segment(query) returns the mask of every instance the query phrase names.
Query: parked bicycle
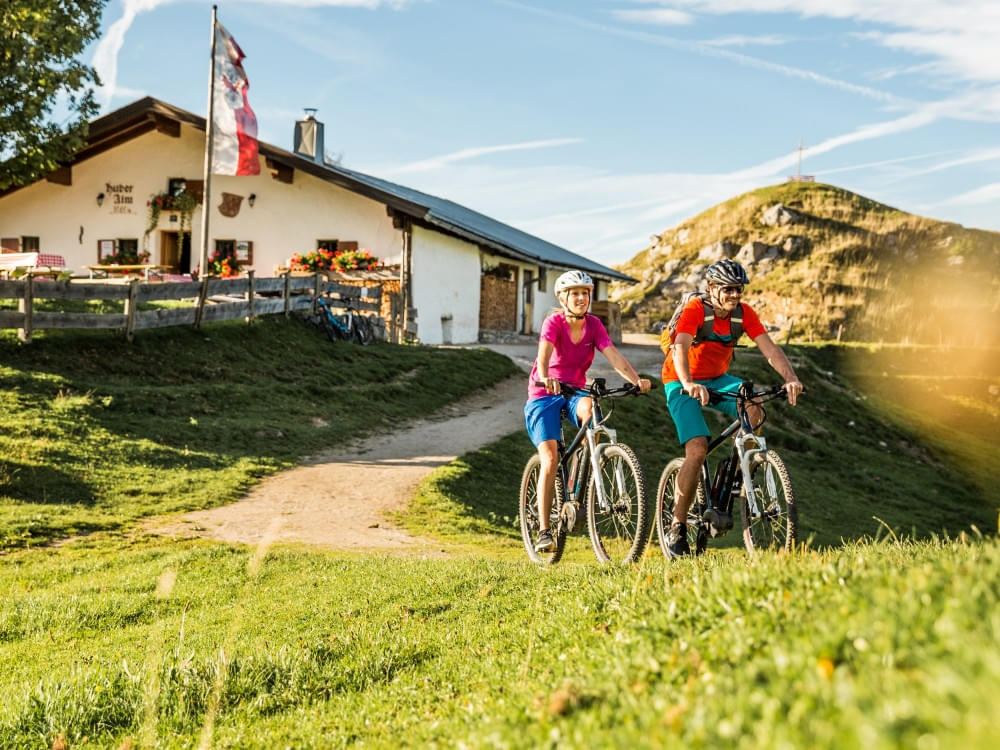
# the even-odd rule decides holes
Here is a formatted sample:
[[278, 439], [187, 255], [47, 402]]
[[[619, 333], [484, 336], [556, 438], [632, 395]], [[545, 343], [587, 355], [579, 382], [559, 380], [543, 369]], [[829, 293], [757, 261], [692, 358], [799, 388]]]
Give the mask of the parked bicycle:
[[601, 562], [633, 562], [641, 556], [648, 540], [650, 520], [647, 506], [644, 475], [636, 455], [630, 447], [617, 441], [617, 432], [606, 425], [614, 409], [604, 412], [602, 399], [639, 394], [638, 387], [630, 384], [611, 389], [606, 388], [604, 379], [596, 378], [587, 389], [578, 389], [566, 383], [559, 383], [564, 396], [589, 395], [593, 402], [591, 419], [581, 426], [568, 446], [562, 436], [559, 442], [559, 456], [550, 521], [555, 547], [548, 553], [536, 552], [533, 544], [539, 530], [538, 506], [538, 487], [541, 461], [536, 453], [526, 463], [522, 476], [519, 500], [519, 519], [523, 542], [530, 560], [553, 565], [561, 559], [568, 533], [573, 530], [582, 514], [586, 513], [589, 536], [595, 554]]
[[[711, 404], [726, 399], [735, 400], [738, 416], [720, 435], [708, 444], [708, 455], [732, 436], [731, 453], [720, 460], [710, 481], [707, 457], [703, 464], [695, 498], [688, 512], [687, 529], [689, 547], [697, 554], [704, 553], [709, 538], [724, 536], [733, 526], [733, 506], [738, 500], [741, 513], [744, 545], [749, 553], [764, 549], [791, 548], [798, 539], [798, 509], [789, 474], [779, 455], [766, 447], [766, 439], [756, 433], [766, 418], [762, 403], [786, 397], [783, 384], [755, 392], [752, 382], [744, 382], [736, 393], [709, 390]], [[667, 534], [672, 522], [677, 480], [683, 459], [675, 458], [669, 462], [661, 474], [656, 493], [656, 527], [661, 548], [668, 559]], [[760, 422], [752, 425], [747, 406], [752, 403], [760, 407]]]
[[341, 340], [366, 345], [375, 340], [375, 335], [371, 321], [367, 317], [360, 314], [355, 308], [348, 306], [344, 314], [338, 315], [334, 312], [329, 301], [321, 296], [317, 300], [319, 323], [331, 341]]

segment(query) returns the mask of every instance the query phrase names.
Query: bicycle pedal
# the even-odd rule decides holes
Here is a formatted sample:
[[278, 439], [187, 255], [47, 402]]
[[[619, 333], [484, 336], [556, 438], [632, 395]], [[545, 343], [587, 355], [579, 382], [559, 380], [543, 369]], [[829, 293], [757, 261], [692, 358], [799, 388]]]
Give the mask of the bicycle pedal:
[[708, 524], [710, 535], [714, 538], [721, 536], [733, 528], [733, 519], [731, 514], [719, 510], [715, 508], [708, 508], [701, 518]]

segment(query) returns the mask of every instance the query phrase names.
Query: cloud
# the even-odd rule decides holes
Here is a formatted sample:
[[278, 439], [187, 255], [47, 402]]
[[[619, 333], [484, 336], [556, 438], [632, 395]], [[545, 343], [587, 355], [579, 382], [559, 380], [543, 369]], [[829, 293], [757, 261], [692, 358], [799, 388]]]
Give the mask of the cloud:
[[[99, 104], [106, 109], [114, 97], [125, 94], [129, 90], [118, 88], [117, 81], [118, 56], [124, 43], [126, 34], [138, 15], [152, 11], [175, 0], [123, 0], [123, 12], [121, 17], [110, 25], [107, 31], [97, 44], [91, 63], [98, 73], [102, 81], [102, 86], [97, 90]], [[383, 6], [398, 9], [422, 0], [248, 0], [257, 4], [307, 8], [330, 7], [353, 7], [374, 10]]]
[[761, 46], [777, 46], [789, 43], [790, 38], [779, 35], [759, 35], [755, 36], [743, 35], [729, 35], [712, 39], [703, 40], [702, 43], [710, 46], [725, 47], [729, 46], [738, 47], [750, 46], [754, 45]]
[[996, 201], [1000, 198], [1000, 182], [987, 184], [975, 189], [952, 197], [942, 202], [947, 205], [979, 205]]
[[105, 109], [109, 106], [112, 99], [119, 92], [117, 85], [117, 66], [119, 53], [124, 43], [125, 35], [135, 19], [139, 14], [151, 11], [157, 7], [169, 3], [173, 0], [123, 0], [123, 15], [110, 26], [95, 48], [92, 64], [101, 78], [102, 85], [97, 92], [99, 102]]
[[691, 24], [694, 18], [691, 14], [676, 10], [664, 8], [660, 9], [636, 10], [616, 10], [611, 13], [617, 19], [628, 22], [662, 25], [684, 25]]
[[579, 143], [583, 140], [579, 138], [561, 138], [463, 149], [448, 154], [437, 156], [382, 171], [392, 174], [401, 174], [438, 169], [453, 162], [467, 160], [494, 153], [523, 150], [531, 150]]

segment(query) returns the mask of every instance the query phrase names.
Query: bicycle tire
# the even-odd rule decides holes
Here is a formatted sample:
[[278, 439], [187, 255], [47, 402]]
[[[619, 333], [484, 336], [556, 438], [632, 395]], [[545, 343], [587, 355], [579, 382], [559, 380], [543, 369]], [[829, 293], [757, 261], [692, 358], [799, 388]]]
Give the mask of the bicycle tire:
[[370, 318], [359, 314], [356, 319], [361, 345], [369, 345], [375, 338], [373, 326]]
[[[656, 530], [661, 550], [668, 561], [672, 557], [667, 548], [667, 534], [673, 521], [677, 477], [684, 460], [683, 458], [675, 458], [668, 463], [661, 474], [656, 493]], [[703, 480], [699, 478], [695, 499], [688, 511], [687, 527], [688, 543], [690, 548], [697, 555], [703, 554], [707, 546], [708, 533], [701, 519], [706, 507], [707, 496]]]
[[539, 553], [533, 548], [539, 530], [538, 507], [538, 483], [541, 461], [536, 453], [527, 461], [523, 471], [519, 494], [519, 505], [518, 514], [523, 544], [530, 560], [535, 563], [553, 565], [559, 562], [563, 554], [566, 540], [566, 528], [560, 517], [564, 494], [563, 484], [558, 472], [555, 481], [555, 490], [550, 518], [550, 527], [556, 545], [550, 553]]
[[751, 463], [751, 482], [761, 510], [759, 517], [752, 517], [745, 491], [740, 498], [744, 543], [748, 553], [753, 554], [759, 550], [792, 549], [798, 538], [798, 510], [795, 495], [788, 472], [781, 458], [775, 452], [768, 450], [763, 455], [758, 454]]
[[[641, 557], [649, 537], [649, 509], [647, 505], [645, 480], [641, 465], [633, 450], [625, 444], [618, 443], [605, 446], [600, 455], [598, 476], [592, 476], [588, 485], [587, 500], [588, 529], [595, 554], [602, 563], [610, 562], [627, 563], [635, 562]], [[600, 509], [597, 491], [597, 482], [601, 482], [609, 505], [607, 509]]]

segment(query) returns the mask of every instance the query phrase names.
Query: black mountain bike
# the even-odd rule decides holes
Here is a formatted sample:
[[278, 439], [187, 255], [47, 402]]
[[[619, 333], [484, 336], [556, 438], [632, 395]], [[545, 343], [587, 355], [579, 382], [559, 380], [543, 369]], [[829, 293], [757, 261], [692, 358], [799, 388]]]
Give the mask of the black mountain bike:
[[[733, 527], [733, 506], [738, 502], [742, 517], [743, 539], [747, 551], [752, 554], [757, 550], [782, 548], [789, 549], [796, 543], [798, 534], [798, 512], [795, 495], [787, 469], [778, 454], [767, 448], [765, 439], [755, 433], [766, 417], [761, 406], [761, 422], [752, 425], [746, 408], [749, 403], [760, 405], [767, 401], [787, 397], [783, 385], [755, 391], [752, 383], [744, 382], [735, 394], [709, 389], [710, 403], [718, 403], [725, 399], [736, 400], [738, 418], [707, 446], [709, 455], [731, 436], [733, 440], [731, 453], [720, 460], [710, 482], [707, 457], [703, 464], [695, 498], [688, 512], [687, 529], [689, 546], [697, 555], [704, 552], [708, 539], [722, 536]], [[677, 480], [683, 459], [675, 458], [669, 462], [661, 474], [656, 495], [656, 526], [661, 548], [668, 559], [667, 534], [672, 522]]]
[[373, 327], [368, 318], [362, 315], [352, 307], [347, 307], [345, 313], [341, 315], [335, 314], [329, 302], [324, 297], [317, 298], [319, 324], [332, 341], [341, 340], [366, 345], [372, 342], [375, 338]]
[[604, 379], [597, 378], [587, 389], [579, 389], [561, 382], [562, 395], [569, 397], [578, 394], [590, 395], [593, 407], [591, 419], [581, 426], [568, 447], [562, 437], [559, 442], [559, 461], [555, 481], [555, 490], [549, 524], [556, 545], [550, 553], [537, 553], [533, 546], [539, 530], [538, 495], [540, 460], [536, 452], [526, 463], [522, 477], [519, 499], [519, 519], [523, 542], [530, 559], [537, 563], [556, 564], [562, 557], [567, 535], [575, 526], [581, 514], [586, 513], [589, 535], [595, 555], [602, 562], [633, 562], [641, 556], [648, 540], [650, 520], [647, 506], [644, 475], [636, 455], [630, 447], [617, 441], [616, 431], [605, 425], [614, 409], [604, 412], [601, 399], [640, 394], [637, 386], [627, 385], [607, 390]]

